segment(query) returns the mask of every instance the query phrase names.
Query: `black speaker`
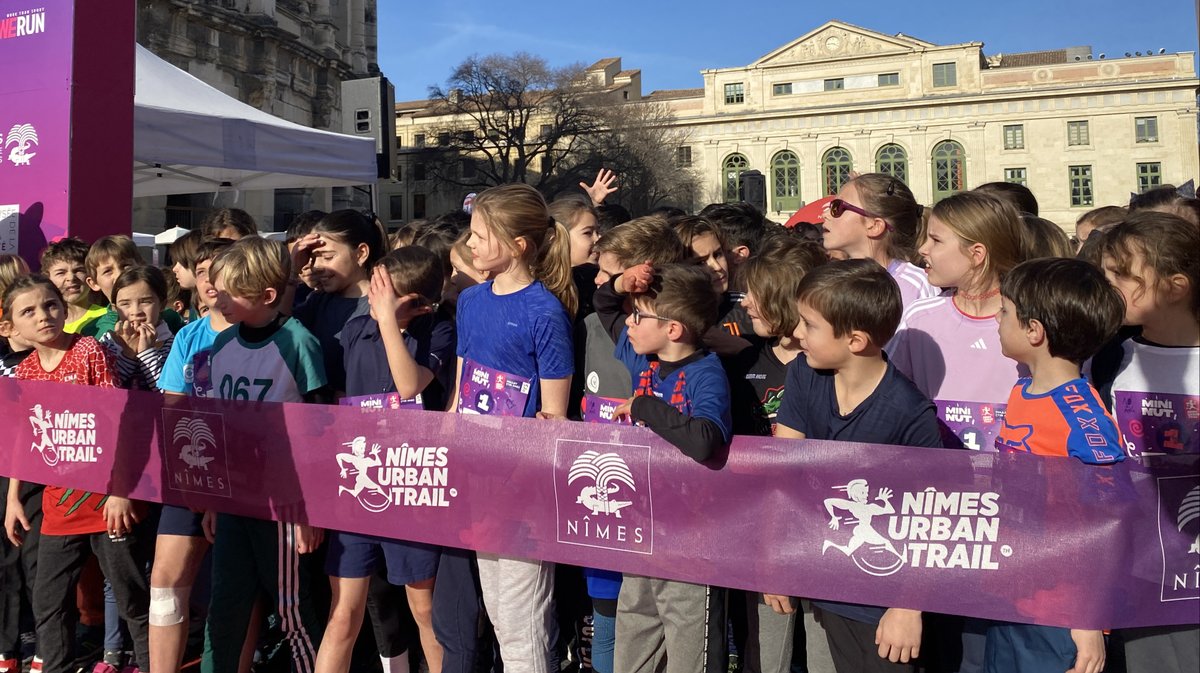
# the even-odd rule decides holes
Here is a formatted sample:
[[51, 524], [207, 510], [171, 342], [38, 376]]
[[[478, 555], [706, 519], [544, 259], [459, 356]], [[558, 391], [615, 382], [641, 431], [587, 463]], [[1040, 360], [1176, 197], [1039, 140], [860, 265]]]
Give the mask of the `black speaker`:
[[395, 99], [394, 88], [384, 76], [345, 81], [341, 82], [343, 133], [374, 138], [376, 143], [378, 178], [396, 179], [397, 166], [396, 161]]
[[739, 199], [755, 206], [761, 212], [766, 212], [766, 198], [765, 175], [758, 170], [749, 170], [740, 172], [739, 179]]

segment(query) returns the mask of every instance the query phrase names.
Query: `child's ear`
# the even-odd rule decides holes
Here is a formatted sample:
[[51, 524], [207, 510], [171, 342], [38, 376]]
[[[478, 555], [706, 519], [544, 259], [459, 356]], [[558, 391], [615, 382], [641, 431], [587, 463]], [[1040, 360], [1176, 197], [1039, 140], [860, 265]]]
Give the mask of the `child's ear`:
[[184, 314], [187, 308], [187, 307], [183, 301], [178, 299], [170, 303], [169, 308], [170, 308], [180, 315]]
[[1030, 345], [1034, 347], [1039, 347], [1046, 343], [1046, 333], [1044, 325], [1038, 319], [1031, 319], [1025, 327], [1026, 337]]
[[89, 288], [94, 292], [101, 292], [101, 288], [94, 279], [90, 276], [85, 276], [85, 281]]
[[7, 339], [13, 336], [14, 331], [13, 328], [13, 324], [10, 320], [4, 319], [0, 319], [0, 337]]
[[737, 246], [729, 250], [729, 254], [735, 264], [740, 264], [746, 261], [750, 257], [751, 253], [750, 249], [746, 246], [742, 245], [743, 246]]
[[264, 304], [273, 306], [280, 295], [276, 289], [272, 287], [269, 287], [265, 289], [260, 297]]
[[861, 353], [870, 346], [871, 340], [868, 334], [859, 330], [852, 330], [847, 337], [847, 345], [851, 352], [855, 354]]
[[974, 243], [967, 247], [965, 251], [967, 255], [971, 260], [974, 266], [982, 266], [985, 261], [986, 261], [988, 254], [986, 247], [980, 243]]
[[673, 342], [678, 342], [682, 340], [686, 333], [686, 329], [682, 323], [673, 320], [668, 322], [667, 333], [668, 338]]
[[1194, 290], [1188, 277], [1183, 274], [1173, 274], [1167, 278], [1163, 284], [1165, 286], [1168, 303], [1175, 303], [1189, 300]]
[[355, 250], [356, 256], [356, 263], [360, 266], [364, 266], [370, 255], [370, 247], [365, 243], [360, 243]]

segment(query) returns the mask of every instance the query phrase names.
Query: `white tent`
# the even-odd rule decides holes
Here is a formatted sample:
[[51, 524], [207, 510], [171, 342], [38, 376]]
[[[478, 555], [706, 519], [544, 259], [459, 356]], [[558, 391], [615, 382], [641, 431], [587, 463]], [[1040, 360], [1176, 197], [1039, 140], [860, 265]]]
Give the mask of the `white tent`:
[[137, 45], [134, 144], [134, 197], [183, 193], [214, 192], [219, 189], [252, 190], [373, 184], [376, 180], [375, 140], [308, 128], [284, 120], [240, 102], [170, 64]]

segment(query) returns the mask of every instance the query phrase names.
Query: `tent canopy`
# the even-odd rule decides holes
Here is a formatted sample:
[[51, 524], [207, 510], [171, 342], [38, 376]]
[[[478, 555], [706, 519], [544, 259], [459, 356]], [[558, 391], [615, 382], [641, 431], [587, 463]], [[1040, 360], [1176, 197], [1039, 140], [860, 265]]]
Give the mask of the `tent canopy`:
[[221, 189], [249, 190], [339, 186], [375, 183], [376, 177], [375, 140], [308, 128], [277, 117], [239, 102], [137, 45], [134, 141], [134, 197], [183, 193], [214, 192]]

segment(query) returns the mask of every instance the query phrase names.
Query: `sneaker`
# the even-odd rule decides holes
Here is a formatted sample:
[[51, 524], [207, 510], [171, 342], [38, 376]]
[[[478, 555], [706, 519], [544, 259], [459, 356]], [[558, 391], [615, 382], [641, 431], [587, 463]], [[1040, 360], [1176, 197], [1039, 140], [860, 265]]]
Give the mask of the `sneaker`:
[[2, 654], [0, 657], [0, 673], [19, 673], [21, 669], [21, 663], [18, 659], [13, 658], [6, 654]]
[[35, 656], [31, 663], [30, 669], [30, 673], [42, 673], [43, 667], [43, 660], [39, 657]]
[[120, 671], [120, 673], [141, 673], [139, 668], [135, 665], [131, 664], [126, 664]]
[[103, 661], [96, 663], [92, 670], [92, 673], [119, 673], [118, 668], [112, 664], [106, 661]]

